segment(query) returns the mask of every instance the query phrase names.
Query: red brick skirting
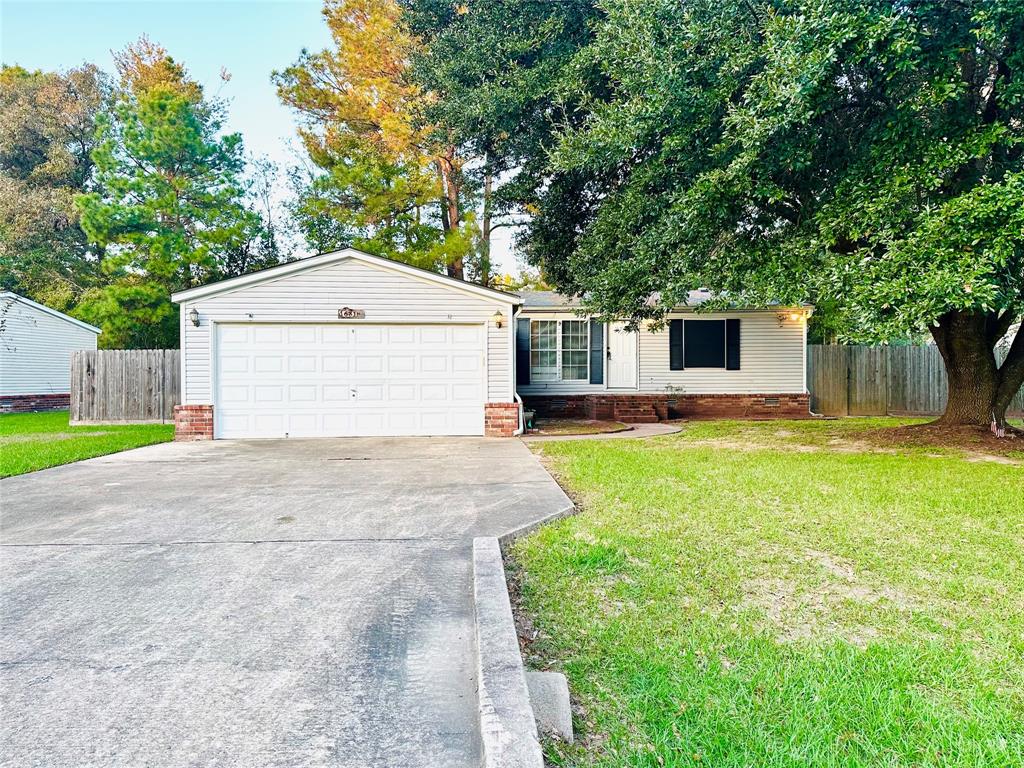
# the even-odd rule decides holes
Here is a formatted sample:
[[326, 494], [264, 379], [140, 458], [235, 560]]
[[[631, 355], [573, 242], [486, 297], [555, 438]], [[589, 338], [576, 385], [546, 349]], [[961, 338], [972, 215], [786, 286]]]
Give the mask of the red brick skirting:
[[178, 405], [174, 407], [175, 431], [175, 441], [186, 441], [212, 440], [214, 435], [213, 428], [213, 405]]
[[7, 395], [0, 396], [0, 413], [17, 413], [38, 411], [67, 410], [70, 405], [70, 393], [62, 393], [58, 394], [50, 393], [48, 394], [29, 394]]
[[635, 394], [603, 393], [599, 394], [552, 396], [524, 396], [526, 407], [535, 410], [539, 416], [590, 419], [615, 419], [628, 422], [650, 422], [674, 418], [809, 418], [809, 395], [804, 393], [724, 394]]
[[516, 402], [510, 403], [485, 403], [485, 435], [489, 437], [512, 437], [519, 425], [519, 407]]

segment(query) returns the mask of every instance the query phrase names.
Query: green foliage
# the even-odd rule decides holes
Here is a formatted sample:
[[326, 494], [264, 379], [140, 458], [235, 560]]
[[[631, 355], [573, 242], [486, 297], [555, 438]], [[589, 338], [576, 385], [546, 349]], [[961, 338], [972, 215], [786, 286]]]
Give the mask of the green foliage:
[[351, 246], [390, 258], [399, 259], [420, 267], [433, 269], [444, 266], [444, 261], [438, 263], [434, 252], [444, 241], [444, 232], [431, 218], [428, 208], [437, 202], [437, 191], [421, 166], [389, 161], [379, 153], [354, 142], [341, 157], [331, 152], [314, 153], [319, 169], [295, 169], [292, 174], [293, 200], [291, 204], [291, 214], [305, 240], [319, 253]]
[[90, 188], [92, 177], [92, 151], [97, 116], [107, 107], [111, 90], [106, 77], [90, 64], [64, 73], [30, 72], [19, 67], [0, 66], [0, 286], [63, 311], [73, 306], [84, 291], [103, 280], [98, 268], [100, 253], [84, 232], [73, 204], [74, 195]]
[[104, 345], [119, 344], [122, 340], [154, 346], [177, 346], [177, 329], [169, 317], [175, 311], [169, 300], [169, 292], [238, 273], [262, 262], [250, 257], [261, 236], [261, 220], [244, 205], [242, 138], [237, 134], [221, 136], [222, 111], [217, 105], [199, 101], [177, 88], [158, 84], [136, 92], [123, 91], [111, 114], [100, 117], [97, 132], [99, 142], [94, 154], [97, 191], [81, 195], [76, 200], [84, 230], [108, 252], [102, 267], [114, 280], [83, 306], [85, 316], [102, 324]]
[[561, 73], [578, 50], [591, 38], [591, 24], [601, 13], [590, 0], [564, 0], [554, 3], [489, 0], [462, 5], [438, 0], [401, 0], [411, 28], [424, 45], [412, 58], [414, 79], [432, 96], [423, 109], [423, 120], [454, 143], [464, 156], [476, 159], [465, 171], [468, 184], [481, 190], [487, 175], [499, 180], [487, 205], [495, 219], [529, 211], [533, 192], [544, 183], [547, 157], [545, 150], [552, 142], [553, 127], [570, 119], [576, 96], [563, 90]]
[[[539, 214], [528, 241], [532, 256], [560, 286], [581, 293], [605, 312], [634, 317], [656, 316], [695, 287], [709, 287], [743, 303], [834, 301], [842, 308], [847, 336], [866, 339], [894, 337], [925, 329], [947, 311], [1024, 311], [1024, 234], [1020, 216], [1024, 102], [1013, 74], [1024, 69], [1024, 15], [1018, 2], [953, 3], [700, 1], [680, 13], [677, 2], [609, 2], [593, 43], [581, 50], [562, 76], [566, 89], [587, 93], [584, 119], [561, 130], [550, 167], [551, 183], [539, 193]], [[602, 73], [600, 87], [593, 88], [593, 69]], [[647, 300], [656, 291], [663, 300], [654, 307]]]

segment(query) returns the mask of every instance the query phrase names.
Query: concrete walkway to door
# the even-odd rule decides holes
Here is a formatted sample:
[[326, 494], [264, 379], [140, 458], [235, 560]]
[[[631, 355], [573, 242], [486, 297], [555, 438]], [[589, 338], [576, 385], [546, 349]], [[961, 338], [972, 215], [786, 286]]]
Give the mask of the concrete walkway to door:
[[471, 568], [472, 537], [508, 533], [568, 510], [572, 504], [521, 442], [516, 440], [414, 438], [219, 442], [158, 445], [0, 481], [0, 692], [5, 702], [0, 745], [5, 764], [60, 766], [464, 766], [479, 763]]

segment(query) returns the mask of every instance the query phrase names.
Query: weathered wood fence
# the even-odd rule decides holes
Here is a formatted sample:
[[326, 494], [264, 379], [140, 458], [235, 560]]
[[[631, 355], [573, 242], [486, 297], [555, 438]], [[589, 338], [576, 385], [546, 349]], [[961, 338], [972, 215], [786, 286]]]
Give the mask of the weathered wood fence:
[[70, 405], [70, 420], [72, 424], [113, 422], [130, 423], [173, 423], [173, 406], [180, 401], [180, 351], [169, 350], [82, 350], [72, 353]]
[[[944, 412], [947, 396], [947, 384], [944, 365], [937, 347], [929, 345], [917, 346], [877, 346], [809, 345], [807, 371], [812, 411], [826, 415], [935, 415]], [[1009, 412], [1015, 416], [1024, 412], [1024, 388], [1010, 405]], [[997, 349], [997, 358], [1001, 363], [1006, 351]]]

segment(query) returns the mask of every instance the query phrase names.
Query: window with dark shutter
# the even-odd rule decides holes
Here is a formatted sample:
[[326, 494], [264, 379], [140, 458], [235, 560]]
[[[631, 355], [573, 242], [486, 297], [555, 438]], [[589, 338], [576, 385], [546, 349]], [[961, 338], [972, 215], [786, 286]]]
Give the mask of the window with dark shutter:
[[726, 349], [726, 329], [724, 320], [692, 320], [688, 319], [683, 323], [684, 368], [725, 368]]
[[589, 383], [594, 384], [603, 384], [604, 380], [604, 363], [605, 355], [604, 324], [596, 320], [590, 320], [590, 374]]
[[669, 321], [669, 344], [670, 370], [684, 370], [683, 326], [683, 321], [679, 319]]
[[530, 319], [517, 319], [516, 324], [516, 385], [530, 385]]
[[726, 370], [739, 370], [741, 366], [740, 363], [740, 327], [741, 323], [740, 319], [727, 319], [726, 324]]

